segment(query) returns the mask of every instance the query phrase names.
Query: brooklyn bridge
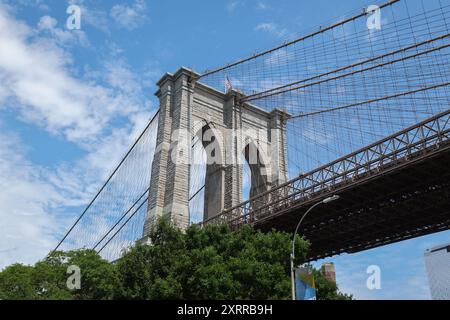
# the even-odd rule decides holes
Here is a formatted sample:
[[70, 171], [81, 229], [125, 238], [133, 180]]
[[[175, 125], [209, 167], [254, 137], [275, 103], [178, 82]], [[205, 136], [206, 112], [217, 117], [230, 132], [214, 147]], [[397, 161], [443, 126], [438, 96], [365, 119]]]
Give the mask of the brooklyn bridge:
[[[450, 63], [450, 4], [446, 1], [410, 1], [393, 0], [368, 9], [360, 9], [334, 23], [322, 26], [269, 50], [260, 52], [223, 66], [202, 72], [183, 67], [176, 72], [164, 74], [158, 84], [159, 109], [86, 208], [63, 236], [56, 249], [93, 248], [112, 262], [137, 241], [145, 241], [152, 224], [159, 216], [168, 215], [182, 230], [190, 225], [228, 224], [233, 230], [249, 223], [263, 231], [274, 229], [292, 232], [300, 218], [311, 206], [333, 195], [340, 195], [340, 200], [318, 206], [304, 221], [299, 233], [312, 243], [309, 261], [347, 252], [353, 253], [412, 238], [450, 229], [450, 111], [449, 107]], [[381, 15], [380, 26], [372, 24]]]

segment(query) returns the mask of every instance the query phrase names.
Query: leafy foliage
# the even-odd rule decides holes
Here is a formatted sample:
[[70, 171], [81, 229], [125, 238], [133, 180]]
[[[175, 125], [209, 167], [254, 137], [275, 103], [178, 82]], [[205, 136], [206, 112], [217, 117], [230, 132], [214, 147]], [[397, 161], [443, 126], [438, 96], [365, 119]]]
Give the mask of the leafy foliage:
[[330, 281], [323, 275], [321, 271], [313, 270], [315, 282], [317, 290], [317, 300], [352, 300], [354, 296], [345, 294], [340, 292], [336, 283]]
[[8, 299], [12, 300], [19, 299], [37, 299], [37, 294], [33, 281], [33, 275], [34, 271], [33, 267], [29, 266], [25, 266], [20, 264], [15, 264], [8, 267], [0, 273], [0, 299]]
[[[0, 299], [37, 299], [50, 300], [73, 299], [105, 299], [112, 298], [112, 293], [117, 281], [115, 266], [102, 259], [95, 251], [82, 249], [68, 252], [56, 252], [35, 264], [35, 266], [26, 266], [18, 264], [13, 265], [6, 268], [0, 273]], [[81, 289], [72, 291], [67, 288], [67, 280], [70, 274], [67, 274], [68, 266], [75, 265], [81, 269]]]
[[[211, 226], [203, 229], [193, 225], [184, 232], [172, 227], [168, 219], [164, 219], [154, 227], [149, 236], [152, 246], [138, 245], [125, 255], [117, 264], [120, 286], [116, 292], [116, 297], [130, 299], [284, 299], [289, 297], [290, 287], [289, 268], [290, 234], [278, 232], [261, 233], [248, 226], [236, 232], [232, 232], [225, 226]], [[297, 237], [297, 263], [305, 259], [309, 244]]]
[[[33, 266], [27, 266], [16, 264], [5, 268], [0, 274], [0, 299], [290, 299], [289, 257], [291, 248], [291, 236], [287, 233], [275, 231], [264, 233], [254, 230], [250, 225], [232, 233], [226, 226], [190, 227], [184, 232], [174, 227], [167, 218], [163, 218], [154, 226], [149, 235], [151, 245], [138, 244], [123, 254], [122, 258], [114, 264], [104, 260], [94, 251], [85, 249], [66, 252], [56, 252]], [[315, 273], [319, 299], [346, 299], [351, 297], [340, 294], [335, 284], [331, 283], [318, 272]], [[67, 288], [67, 268], [71, 265], [77, 265], [81, 271], [81, 289], [72, 291]], [[296, 241], [296, 255], [298, 264], [305, 260], [310, 244], [297, 236]]]

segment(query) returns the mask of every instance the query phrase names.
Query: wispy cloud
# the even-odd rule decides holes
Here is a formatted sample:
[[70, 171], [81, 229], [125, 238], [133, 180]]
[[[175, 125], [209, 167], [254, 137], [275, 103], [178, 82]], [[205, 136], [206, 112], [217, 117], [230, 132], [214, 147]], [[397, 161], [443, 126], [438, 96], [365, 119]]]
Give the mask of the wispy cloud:
[[294, 59], [295, 59], [295, 54], [285, 49], [280, 49], [276, 51], [269, 55], [269, 57], [264, 60], [264, 63], [269, 66], [273, 66], [286, 64], [290, 61]]
[[228, 0], [227, 3], [226, 7], [228, 12], [232, 12], [236, 10], [239, 7], [243, 5], [244, 1], [242, 0]]
[[86, 47], [90, 44], [85, 33], [81, 30], [70, 30], [63, 28], [58, 28], [58, 21], [54, 18], [45, 14], [40, 20], [37, 26], [37, 31], [42, 34], [50, 36], [60, 45], [72, 45], [70, 46], [80, 45]]
[[[54, 185], [46, 179], [46, 169], [33, 166], [25, 157], [25, 152], [19, 139], [12, 134], [0, 129], [0, 186], [3, 190], [0, 195], [0, 250], [0, 269], [6, 265], [19, 261], [30, 263], [42, 258], [55, 241], [54, 237], [59, 226], [55, 217], [47, 212], [65, 200], [62, 190], [57, 190]], [[16, 248], [9, 251], [8, 248]]]
[[0, 94], [0, 109], [12, 111], [23, 122], [31, 126], [36, 126], [52, 135], [62, 138], [69, 144], [74, 143], [85, 154], [81, 158], [51, 167], [43, 167], [28, 160], [27, 143], [0, 125], [0, 187], [5, 190], [0, 196], [0, 267], [13, 262], [31, 263], [44, 256], [55, 244], [56, 238], [73, 220], [78, 213], [78, 206], [85, 204], [148, 122], [151, 112], [151, 105], [142, 90], [142, 81], [133, 72], [124, 59], [120, 58], [120, 50], [115, 50], [114, 56], [107, 59], [96, 69], [83, 69], [88, 71], [81, 74], [68, 49], [72, 41], [79, 43], [78, 36], [60, 28], [54, 18], [47, 15], [41, 18], [36, 28], [18, 20], [4, 7], [0, 7]]
[[[95, 149], [73, 163], [64, 163], [52, 168], [36, 165], [27, 159], [28, 147], [17, 135], [0, 126], [0, 186], [3, 191], [0, 195], [0, 262], [0, 268], [15, 262], [32, 263], [44, 257], [56, 244], [60, 239], [62, 233], [68, 229], [78, 215], [80, 210], [90, 199], [118, 162], [133, 140], [143, 128], [147, 119], [139, 118], [131, 131], [125, 127], [114, 129], [111, 135], [103, 137], [96, 145]], [[99, 229], [99, 224], [91, 227]]]
[[110, 12], [111, 17], [116, 21], [116, 23], [130, 30], [135, 29], [148, 20], [147, 9], [147, 5], [145, 0], [137, 0], [130, 6], [119, 4], [113, 6]]
[[286, 28], [281, 28], [275, 23], [269, 22], [265, 22], [257, 25], [254, 29], [256, 31], [263, 31], [280, 38], [284, 38], [288, 36], [288, 32]]
[[256, 5], [256, 8], [260, 10], [266, 10], [270, 9], [270, 6], [266, 3], [262, 1], [258, 1]]
[[32, 7], [42, 12], [46, 12], [50, 11], [50, 7], [46, 4], [44, 0], [1, 0], [0, 2], [0, 6], [8, 6], [11, 10], [11, 8], [15, 8]]
[[82, 26], [89, 26], [102, 31], [109, 34], [110, 32], [110, 24], [111, 22], [107, 11], [98, 8], [95, 3], [91, 2], [87, 5], [85, 4], [85, 0], [69, 0], [69, 4], [80, 6], [81, 12]]
[[[133, 114], [145, 111], [148, 106], [141, 102], [145, 99], [138, 100], [129, 94], [138, 84], [123, 64], [113, 63], [105, 63], [105, 72], [109, 86], [100, 85], [90, 79], [84, 79], [75, 78], [72, 74], [71, 57], [58, 43], [67, 41], [68, 36], [60, 30], [55, 27], [54, 20], [50, 17], [41, 18], [40, 27], [45, 31], [50, 31], [51, 38], [36, 38], [28, 26], [7, 16], [4, 11], [0, 11], [0, 43], [2, 47], [0, 54], [0, 78], [3, 84], [8, 90], [2, 93], [4, 99], [9, 98], [9, 107], [18, 109], [23, 120], [39, 125], [49, 132], [56, 134], [62, 134], [69, 140], [76, 143], [83, 143], [95, 140], [104, 130], [115, 117], [128, 117]], [[125, 79], [117, 80], [115, 76], [124, 76]]]
[[228, 0], [226, 5], [227, 11], [231, 13], [232, 12], [236, 11], [238, 8], [243, 7], [247, 5], [247, 3], [251, 3], [252, 7], [252, 9], [261, 10], [266, 10], [270, 9], [270, 6], [264, 1], [257, 1], [256, 4], [252, 1], [240, 0]]

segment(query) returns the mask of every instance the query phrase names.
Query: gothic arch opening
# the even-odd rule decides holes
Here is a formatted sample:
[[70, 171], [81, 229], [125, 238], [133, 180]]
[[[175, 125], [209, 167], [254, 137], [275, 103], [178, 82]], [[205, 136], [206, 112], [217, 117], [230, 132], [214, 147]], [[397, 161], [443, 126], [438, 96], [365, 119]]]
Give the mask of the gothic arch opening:
[[224, 172], [222, 162], [223, 157], [221, 144], [222, 140], [219, 131], [215, 129], [213, 125], [203, 121], [201, 127], [194, 136], [191, 155], [190, 186], [189, 213], [191, 223], [199, 222], [214, 216], [221, 212], [224, 207]]
[[264, 161], [264, 157], [257, 146], [254, 142], [250, 142], [245, 146], [244, 151], [244, 156], [250, 172], [250, 190], [248, 196], [250, 199], [268, 190], [267, 171], [266, 161]]
[[246, 201], [250, 199], [251, 179], [251, 172], [250, 167], [248, 163], [245, 158], [244, 154], [243, 153], [241, 157], [242, 169], [242, 202]]

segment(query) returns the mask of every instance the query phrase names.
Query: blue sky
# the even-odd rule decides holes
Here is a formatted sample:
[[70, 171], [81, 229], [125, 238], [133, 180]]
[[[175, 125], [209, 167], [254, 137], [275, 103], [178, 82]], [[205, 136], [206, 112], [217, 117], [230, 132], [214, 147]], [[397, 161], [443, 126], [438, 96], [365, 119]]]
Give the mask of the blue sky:
[[[351, 0], [341, 1], [322, 0], [310, 1], [232, 0], [164, 1], [136, 0], [122, 1], [0, 0], [0, 186], [3, 190], [0, 196], [0, 268], [14, 262], [32, 263], [41, 258], [55, 245], [61, 232], [67, 228], [146, 124], [157, 108], [157, 101], [153, 95], [158, 80], [164, 72], [173, 72], [182, 65], [201, 71], [219, 66], [270, 47], [328, 21], [336, 20], [343, 14], [365, 6], [372, 2]], [[449, 241], [450, 231], [355, 254], [326, 259], [336, 263], [338, 281], [343, 291], [368, 299], [430, 298], [422, 256], [425, 248]], [[370, 291], [365, 287], [367, 265], [380, 265], [382, 272], [382, 289]], [[81, 30], [75, 31], [65, 28], [68, 4], [78, 4], [82, 9]]]

